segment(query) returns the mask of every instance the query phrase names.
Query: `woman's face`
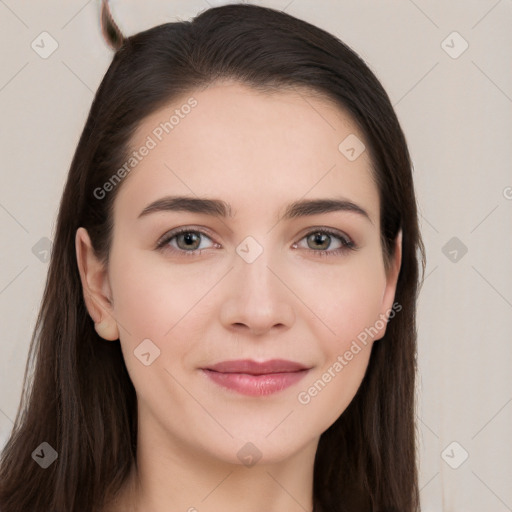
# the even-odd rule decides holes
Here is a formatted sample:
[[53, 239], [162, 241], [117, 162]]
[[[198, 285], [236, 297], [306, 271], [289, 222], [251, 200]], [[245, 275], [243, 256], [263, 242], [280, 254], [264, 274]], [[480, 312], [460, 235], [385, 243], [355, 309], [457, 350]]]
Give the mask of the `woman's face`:
[[[260, 93], [239, 84], [224, 82], [192, 94], [144, 119], [132, 142], [139, 159], [121, 183], [114, 205], [113, 242], [103, 292], [112, 299], [111, 314], [118, 327], [123, 356], [138, 396], [139, 430], [169, 453], [187, 452], [232, 463], [275, 462], [316, 446], [320, 435], [342, 414], [355, 395], [366, 370], [373, 342], [385, 334], [384, 318], [392, 309], [400, 258], [387, 276], [380, 242], [378, 189], [371, 176], [369, 153], [364, 148], [362, 135], [348, 116], [328, 103], [301, 92]], [[277, 359], [300, 364], [302, 371], [290, 364], [261, 367], [225, 365], [209, 371], [217, 363], [241, 360], [264, 362]], [[198, 203], [207, 199], [215, 202], [215, 206]], [[189, 202], [173, 200], [179, 196], [189, 198]]]

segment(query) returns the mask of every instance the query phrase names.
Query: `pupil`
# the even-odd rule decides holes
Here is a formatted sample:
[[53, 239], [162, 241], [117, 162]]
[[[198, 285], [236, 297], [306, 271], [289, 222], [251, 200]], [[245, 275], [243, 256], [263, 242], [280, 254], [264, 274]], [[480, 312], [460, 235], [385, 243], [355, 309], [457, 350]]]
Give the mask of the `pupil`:
[[324, 245], [328, 238], [328, 235], [322, 233], [318, 233], [314, 235], [314, 238], [315, 244], [320, 245]]
[[189, 245], [193, 245], [195, 241], [195, 240], [193, 239], [198, 237], [194, 234], [189, 232], [184, 234], [184, 239], [186, 244]]

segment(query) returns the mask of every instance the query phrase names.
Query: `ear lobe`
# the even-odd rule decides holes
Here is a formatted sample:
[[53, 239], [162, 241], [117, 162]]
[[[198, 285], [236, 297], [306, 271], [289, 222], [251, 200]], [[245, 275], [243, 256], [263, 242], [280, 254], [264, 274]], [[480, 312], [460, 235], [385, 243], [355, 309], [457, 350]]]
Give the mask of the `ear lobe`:
[[94, 252], [90, 238], [85, 228], [78, 227], [75, 238], [75, 246], [77, 261], [85, 303], [88, 311], [91, 317], [95, 323], [99, 323], [105, 315], [111, 316], [111, 292], [107, 277], [107, 272], [103, 264], [99, 261]]

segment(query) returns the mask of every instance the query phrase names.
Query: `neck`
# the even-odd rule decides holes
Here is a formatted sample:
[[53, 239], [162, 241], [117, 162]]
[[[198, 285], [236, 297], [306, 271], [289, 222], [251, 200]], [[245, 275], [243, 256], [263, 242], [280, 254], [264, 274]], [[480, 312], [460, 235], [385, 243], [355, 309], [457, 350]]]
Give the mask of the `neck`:
[[221, 510], [225, 512], [262, 512], [311, 512], [313, 508], [313, 473], [315, 456], [319, 438], [315, 439], [301, 450], [286, 458], [273, 463], [249, 465], [232, 463], [221, 460], [192, 447], [170, 441], [168, 431], [166, 439], [146, 430], [139, 424], [137, 461], [132, 470], [117, 498], [105, 512], [217, 512]]

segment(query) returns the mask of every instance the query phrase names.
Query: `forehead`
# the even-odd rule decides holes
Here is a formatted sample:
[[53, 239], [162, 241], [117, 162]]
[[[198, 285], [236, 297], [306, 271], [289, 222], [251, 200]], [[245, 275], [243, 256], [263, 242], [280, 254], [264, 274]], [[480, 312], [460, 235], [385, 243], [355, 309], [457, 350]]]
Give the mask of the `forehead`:
[[355, 160], [347, 157], [345, 140], [359, 152], [365, 141], [356, 124], [346, 112], [329, 101], [300, 89], [263, 93], [238, 83], [221, 82], [183, 96], [155, 112], [143, 120], [132, 138], [131, 145], [133, 151], [149, 147], [124, 180], [115, 202], [115, 215], [135, 217], [148, 203], [166, 195], [191, 195], [221, 198], [234, 206], [234, 215], [254, 214], [255, 208], [275, 215], [276, 208], [303, 197], [309, 198], [342, 196], [363, 205], [373, 219], [378, 220], [378, 191], [372, 176], [369, 152], [365, 149]]

